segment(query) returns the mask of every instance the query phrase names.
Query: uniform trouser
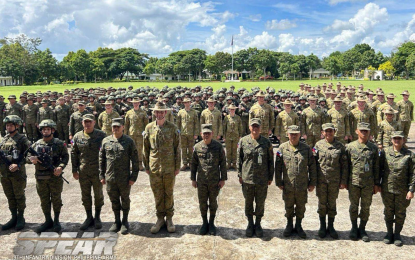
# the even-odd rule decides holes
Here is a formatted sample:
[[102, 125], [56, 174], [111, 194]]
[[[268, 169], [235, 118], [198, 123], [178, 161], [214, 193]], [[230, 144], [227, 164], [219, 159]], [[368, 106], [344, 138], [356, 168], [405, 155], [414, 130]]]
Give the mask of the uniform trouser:
[[407, 208], [410, 204], [410, 200], [406, 200], [406, 192], [402, 192], [401, 194], [395, 194], [388, 192], [384, 192], [383, 190], [381, 194], [384, 207], [384, 212], [385, 218], [384, 218], [386, 222], [392, 222], [395, 220], [395, 224], [403, 225], [405, 221], [406, 215], [406, 210]]
[[95, 208], [101, 208], [104, 204], [103, 186], [99, 178], [99, 172], [95, 175], [90, 175], [81, 172], [79, 176], [79, 181], [81, 189], [82, 201], [84, 206], [86, 210], [92, 210], [92, 202], [91, 187], [92, 187], [94, 195]]
[[130, 137], [134, 140], [138, 153], [138, 158], [139, 162], [142, 162], [143, 160], [143, 136], [141, 135], [135, 135]]
[[172, 217], [174, 214], [174, 200], [173, 193], [175, 182], [175, 177], [173, 169], [171, 172], [150, 172], [150, 184], [154, 195], [157, 213], [157, 217]]
[[25, 194], [26, 182], [27, 184], [26, 178], [23, 178], [19, 176], [15, 176], [11, 177], [1, 177], [1, 184], [3, 188], [4, 193], [8, 201], [9, 207], [11, 209], [17, 209], [20, 211], [25, 209], [26, 205], [25, 200], [26, 202]]
[[42, 211], [46, 213], [51, 213], [51, 205], [52, 203], [54, 212], [61, 212], [62, 202], [61, 194], [63, 190], [63, 181], [61, 177], [53, 176], [49, 179], [37, 179], [36, 186], [37, 192], [40, 198], [41, 203]]
[[[349, 210], [350, 218], [352, 221], [357, 220], [358, 217], [360, 217], [361, 221], [368, 221], [370, 214], [370, 208], [372, 201], [373, 190], [373, 186], [359, 187], [354, 185], [350, 185], [349, 188], [349, 197], [350, 205]], [[359, 212], [359, 201], [360, 203], [360, 207], [361, 207], [360, 211], [360, 215]]]
[[[265, 206], [265, 202], [267, 195], [268, 185], [251, 184], [243, 183], [242, 186], [243, 195], [245, 199], [245, 215], [248, 217], [255, 215], [255, 216], [260, 218], [263, 217], [264, 213]], [[255, 202], [255, 210], [254, 207], [254, 200]]]
[[310, 147], [314, 147], [316, 143], [320, 140], [321, 140], [321, 135], [313, 135], [309, 134], [311, 135], [307, 135], [306, 144], [310, 146]]
[[298, 190], [294, 188], [288, 188], [284, 186], [282, 197], [284, 201], [285, 205], [285, 212], [286, 210], [285, 217], [288, 218], [293, 218], [294, 216], [298, 219], [303, 219], [306, 208], [307, 199], [308, 199], [307, 189], [303, 190]]
[[182, 135], [180, 136], [181, 140], [181, 149], [183, 164], [188, 164], [191, 162], [192, 158], [193, 147], [195, 142], [194, 140], [194, 136], [192, 135]]
[[125, 211], [129, 211], [130, 209], [130, 195], [131, 185], [129, 185], [129, 181], [122, 180], [107, 180], [106, 183], [106, 190], [112, 205], [112, 209], [114, 212], [118, 212], [122, 210]]
[[318, 204], [318, 208], [317, 213], [318, 213], [320, 217], [325, 217], [327, 214], [329, 218], [333, 218], [337, 215], [336, 206], [336, 201], [338, 197], [339, 191], [339, 183], [335, 182], [326, 183], [320, 182], [317, 185], [316, 189], [316, 193], [319, 201]]
[[199, 206], [202, 217], [203, 216], [207, 215], [208, 207], [210, 211], [210, 215], [216, 215], [216, 213], [218, 206], [217, 199], [220, 189], [218, 185], [218, 182], [210, 183], [204, 183], [198, 182], [197, 185], [198, 196], [199, 202]]
[[6, 134], [5, 131], [6, 133], [5, 129], [5, 125], [3, 123], [3, 117], [1, 117], [0, 120], [0, 127], [1, 135], [3, 138]]
[[410, 130], [411, 125], [411, 121], [403, 121], [401, 122], [402, 124], [403, 129], [402, 129], [404, 133], [404, 137], [407, 138]]
[[27, 138], [32, 142], [36, 141], [38, 137], [38, 130], [35, 124], [36, 123], [26, 123], [25, 125]]
[[66, 142], [67, 144], [69, 141], [69, 129], [68, 122], [58, 122], [57, 125], [57, 131], [59, 136], [58, 138], [62, 141]]
[[244, 119], [243, 117], [242, 119], [242, 136], [244, 136], [250, 134], [249, 123], [249, 118]]
[[238, 141], [237, 139], [231, 140], [230, 138], [226, 138], [225, 142], [226, 150], [226, 154], [227, 162], [228, 164], [232, 163], [236, 164], [237, 152], [237, 147]]

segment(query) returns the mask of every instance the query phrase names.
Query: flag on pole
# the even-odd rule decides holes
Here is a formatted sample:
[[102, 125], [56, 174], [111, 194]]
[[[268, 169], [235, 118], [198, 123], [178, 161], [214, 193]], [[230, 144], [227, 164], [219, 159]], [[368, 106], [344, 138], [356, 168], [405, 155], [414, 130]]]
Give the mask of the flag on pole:
[[231, 46], [233, 46], [233, 36], [232, 34]]

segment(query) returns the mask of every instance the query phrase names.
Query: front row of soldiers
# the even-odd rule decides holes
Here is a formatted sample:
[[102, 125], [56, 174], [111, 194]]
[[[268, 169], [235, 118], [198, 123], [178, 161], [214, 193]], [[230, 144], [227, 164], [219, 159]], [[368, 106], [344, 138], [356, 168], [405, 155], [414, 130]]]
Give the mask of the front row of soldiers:
[[[385, 208], [384, 212], [387, 231], [384, 242], [388, 244], [403, 245], [400, 235], [406, 216], [406, 209], [414, 195], [415, 177], [415, 155], [404, 146], [404, 135], [402, 131], [394, 131], [391, 136], [392, 145], [381, 151], [370, 140], [370, 124], [359, 123], [356, 130], [357, 140], [345, 146], [335, 138], [336, 127], [330, 122], [322, 125], [324, 139], [318, 141], [313, 148], [300, 141], [300, 128], [296, 124], [288, 127], [288, 141], [281, 144], [274, 159], [273, 149], [269, 139], [261, 135], [261, 120], [253, 117], [249, 123], [250, 134], [240, 138], [237, 148], [236, 166], [245, 202], [245, 214], [248, 220], [246, 235], [263, 237], [262, 223], [268, 187], [275, 177], [275, 184], [282, 192], [287, 222], [283, 235], [289, 237], [295, 230], [301, 238], [307, 238], [302, 226], [308, 194], [316, 189], [320, 222], [319, 236], [323, 238], [328, 234], [334, 238], [339, 238], [334, 226], [339, 189], [348, 189], [350, 204], [349, 210], [352, 227], [349, 237], [353, 240], [361, 239], [366, 242], [371, 241], [366, 231], [373, 195], [380, 191]], [[120, 118], [112, 119], [112, 135], [108, 136], [102, 131], [95, 128], [95, 116], [87, 113], [82, 120], [84, 130], [75, 134], [71, 152], [73, 177], [80, 182], [83, 203], [87, 218], [81, 226], [82, 231], [93, 225], [98, 229], [102, 227], [100, 217], [101, 209], [104, 203], [102, 188], [105, 184], [111, 202], [115, 220], [109, 231], [127, 234], [129, 229], [128, 216], [130, 208], [130, 189], [137, 179], [139, 168], [139, 158], [136, 144], [133, 139], [124, 134], [124, 120]], [[43, 232], [51, 228], [58, 233], [61, 229], [59, 218], [62, 205], [63, 171], [70, 159], [65, 143], [52, 136], [57, 125], [51, 120], [44, 120], [39, 124], [43, 138], [31, 145], [27, 138], [17, 131], [22, 122], [18, 116], [8, 116], [3, 120], [8, 134], [0, 142], [0, 162], [1, 182], [13, 217], [2, 226], [2, 230], [14, 228], [21, 230], [25, 225], [24, 217], [26, 177], [25, 162], [35, 164], [36, 186], [46, 220], [35, 232]], [[169, 232], [176, 232], [172, 219], [174, 212], [173, 190], [176, 176], [180, 170], [180, 132], [176, 126], [165, 119], [168, 108], [161, 102], [153, 108], [156, 120], [146, 126], [143, 135], [143, 161], [155, 199], [157, 221], [150, 231], [156, 234], [165, 223]], [[201, 134], [203, 139], [193, 147], [190, 165], [192, 186], [198, 189], [199, 204], [203, 222], [199, 234], [217, 234], [214, 222], [218, 206], [217, 199], [220, 189], [224, 187], [227, 176], [226, 157], [222, 145], [214, 139], [215, 133], [211, 124], [201, 124]], [[95, 201], [95, 216], [92, 216], [92, 189]], [[53, 206], [54, 218], [50, 215]], [[207, 215], [210, 210], [209, 221]]]

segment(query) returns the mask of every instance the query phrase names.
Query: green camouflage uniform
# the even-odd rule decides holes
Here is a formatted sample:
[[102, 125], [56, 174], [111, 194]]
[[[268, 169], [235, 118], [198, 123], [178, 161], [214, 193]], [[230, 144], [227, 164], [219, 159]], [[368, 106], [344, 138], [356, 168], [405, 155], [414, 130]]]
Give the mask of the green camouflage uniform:
[[102, 185], [99, 176], [99, 151], [101, 147], [102, 140], [107, 136], [102, 130], [95, 129], [91, 134], [87, 134], [83, 131], [76, 133], [72, 140], [73, 146], [71, 151], [72, 173], [76, 172], [79, 173], [79, 181], [81, 189], [82, 201], [86, 210], [92, 210], [92, 205], [91, 186], [94, 192], [95, 208], [100, 209], [104, 204], [104, 199]]
[[222, 115], [220, 111], [216, 108], [215, 107], [212, 111], [208, 108], [202, 111], [200, 118], [200, 125], [205, 124], [212, 124], [213, 138], [213, 139], [217, 140], [217, 136], [223, 136], [223, 132]]
[[47, 108], [40, 107], [38, 112], [37, 119], [37, 123], [39, 124], [44, 120], [50, 119], [55, 121], [55, 116], [52, 109], [49, 107], [45, 107]]
[[386, 102], [379, 106], [377, 112], [377, 124], [380, 125], [380, 124], [386, 117], [384, 113], [384, 110], [389, 107], [398, 112], [399, 112], [399, 113], [394, 114], [394, 117], [393, 117], [395, 121], [400, 121], [400, 111], [398, 106], [394, 101], [392, 105], [388, 105], [390, 104]]
[[84, 114], [88, 114], [90, 113], [86, 110], [85, 109], [82, 113], [79, 111], [74, 112], [70, 117], [69, 131], [69, 135], [73, 136], [72, 137], [78, 132], [83, 130], [82, 119]]
[[330, 123], [334, 124], [336, 128], [335, 136], [336, 140], [340, 142], [345, 145], [346, 143], [345, 136], [350, 136], [350, 126], [349, 115], [348, 111], [347, 111], [342, 108], [340, 110], [336, 110], [333, 106], [327, 113], [328, 117], [327, 118], [327, 122]]
[[223, 181], [227, 180], [226, 159], [224, 150], [222, 146], [218, 141], [212, 140], [210, 144], [206, 145], [204, 141], [201, 141], [194, 146], [191, 164], [191, 181], [197, 181], [197, 187], [200, 211], [202, 216], [207, 215], [208, 207], [210, 211], [210, 215], [215, 215], [218, 207], [217, 198], [220, 190], [219, 181]]
[[356, 133], [357, 125], [358, 123], [363, 122], [367, 123], [370, 125], [371, 133], [369, 133], [375, 137], [377, 136], [377, 129], [376, 118], [371, 109], [367, 108], [366, 108], [362, 111], [360, 111], [358, 107], [349, 112], [350, 130], [350, 132], [352, 136], [353, 141], [357, 140], [358, 137]]
[[56, 129], [59, 135], [59, 139], [67, 143], [68, 143], [69, 139], [69, 125], [68, 127], [70, 116], [70, 107], [64, 104], [63, 106], [59, 105], [58, 104], [55, 108], [55, 115], [56, 119], [57, 129]]
[[273, 129], [274, 127], [275, 119], [274, 115], [274, 111], [271, 105], [264, 103], [262, 106], [258, 104], [260, 103], [255, 103], [251, 108], [249, 114], [249, 121], [253, 118], [258, 118], [262, 121], [261, 128], [261, 135], [267, 138], [268, 138], [269, 134], [269, 131]]
[[23, 123], [25, 124], [26, 134], [29, 140], [33, 141], [37, 139], [38, 135], [38, 130], [36, 126], [37, 120], [37, 116], [39, 108], [35, 105], [33, 103], [30, 107], [28, 104], [23, 107]]
[[[10, 115], [16, 115], [20, 117], [21, 118], [23, 118], [23, 106], [17, 102], [12, 105], [9, 103], [6, 104], [3, 111], [3, 118]], [[3, 132], [2, 136], [5, 136], [5, 124], [3, 124]], [[23, 128], [21, 127], [23, 126], [19, 127], [19, 132], [22, 133], [23, 133]]]
[[326, 116], [320, 107], [316, 107], [315, 109], [308, 107], [302, 112], [301, 123], [301, 133], [306, 135], [307, 137], [306, 142], [308, 146], [313, 147], [316, 143], [317, 141], [321, 140], [321, 125], [325, 123], [327, 119], [326, 120]]
[[5, 136], [6, 135], [5, 131], [5, 127], [3, 125], [4, 114], [5, 108], [7, 103], [4, 103], [4, 101], [0, 101], [0, 131], [2, 136]]
[[391, 139], [391, 135], [393, 131], [403, 131], [401, 123], [394, 120], [391, 121], [393, 122], [388, 122], [385, 118], [379, 125], [378, 131], [378, 135], [376, 139], [377, 143], [385, 148], [392, 145]]
[[[273, 180], [274, 165], [273, 162], [273, 148], [269, 139], [261, 135], [258, 139], [253, 139], [250, 134], [241, 138], [238, 144], [237, 155], [237, 167], [238, 177], [243, 179], [242, 189], [245, 200], [245, 215], [251, 218], [254, 214], [257, 218], [261, 218], [264, 214], [265, 202], [267, 196], [268, 182]], [[256, 204], [254, 211], [254, 200]]]
[[145, 111], [140, 108], [137, 110], [132, 109], [127, 112], [125, 116], [124, 134], [125, 134], [131, 137], [134, 141], [137, 148], [138, 154], [139, 165], [142, 165], [143, 159], [143, 133], [146, 125], [149, 123], [147, 115]]
[[98, 120], [98, 124], [101, 130], [105, 132], [107, 136], [112, 135], [112, 128], [111, 123], [112, 125], [112, 119], [116, 118], [120, 118], [120, 114], [113, 110], [109, 115], [106, 111], [104, 111], [99, 115]]
[[285, 110], [281, 112], [280, 112], [277, 117], [275, 122], [275, 126], [274, 135], [276, 136], [280, 136], [280, 144], [284, 142], [288, 141], [288, 137], [287, 130], [288, 126], [292, 125], [296, 125], [300, 126], [300, 120], [297, 114], [293, 111], [289, 112], [288, 114]]
[[[246, 102], [246, 103], [242, 101], [239, 105], [239, 109], [237, 110], [238, 114], [241, 118], [242, 122], [242, 136], [244, 136], [250, 133], [249, 126], [249, 112], [252, 106], [252, 103], [248, 102]], [[246, 110], [241, 110], [244, 108]]]
[[402, 125], [402, 130], [404, 133], [406, 139], [408, 136], [411, 124], [411, 121], [414, 120], [414, 106], [412, 102], [408, 100], [406, 103], [404, 100], [402, 100], [397, 102], [398, 110], [399, 108], [400, 113], [399, 117]]
[[237, 115], [231, 116], [232, 115], [228, 115], [224, 118], [223, 123], [223, 130], [224, 134], [223, 138], [225, 139], [226, 155], [228, 165], [229, 164], [236, 164], [237, 154], [237, 146], [239, 139], [243, 136], [242, 133], [243, 129], [242, 126], [242, 122], [241, 118]]
[[180, 132], [181, 144], [181, 149], [183, 164], [186, 165], [190, 163], [192, 159], [192, 152], [195, 141], [194, 136], [200, 136], [199, 121], [198, 116], [196, 110], [192, 109], [188, 111], [182, 109], [178, 112], [177, 117], [176, 124]]

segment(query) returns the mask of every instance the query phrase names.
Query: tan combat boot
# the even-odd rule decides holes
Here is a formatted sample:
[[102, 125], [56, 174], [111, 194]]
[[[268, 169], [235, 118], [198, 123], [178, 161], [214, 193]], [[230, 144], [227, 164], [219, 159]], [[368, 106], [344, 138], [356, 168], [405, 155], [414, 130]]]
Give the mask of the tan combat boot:
[[166, 220], [167, 225], [167, 229], [169, 233], [174, 233], [175, 231], [175, 227], [172, 220], [172, 217], [168, 217]]
[[150, 232], [154, 234], [158, 233], [163, 225], [165, 224], [165, 221], [163, 217], [158, 217], [157, 221], [155, 225], [151, 227]]

